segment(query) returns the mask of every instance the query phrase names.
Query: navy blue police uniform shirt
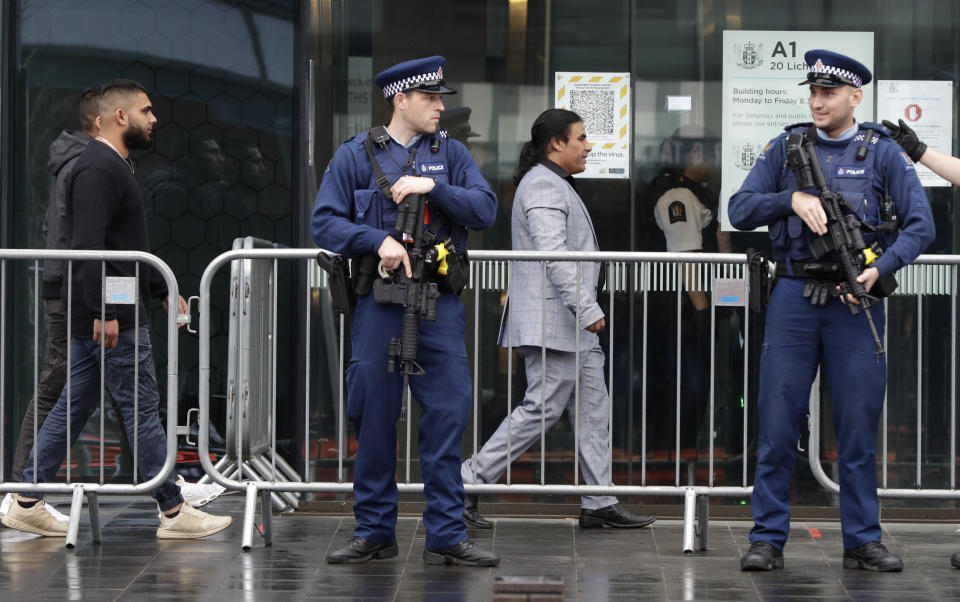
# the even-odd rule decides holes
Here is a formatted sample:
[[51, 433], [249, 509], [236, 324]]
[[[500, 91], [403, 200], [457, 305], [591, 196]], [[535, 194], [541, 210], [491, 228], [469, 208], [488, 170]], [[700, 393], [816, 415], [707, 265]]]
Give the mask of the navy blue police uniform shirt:
[[[376, 184], [364, 144], [368, 135], [364, 132], [345, 142], [336, 152], [327, 169], [317, 196], [311, 220], [312, 237], [319, 247], [353, 258], [376, 252], [386, 237], [391, 235], [398, 239], [400, 235], [394, 228], [397, 214], [396, 203], [382, 194]], [[461, 143], [447, 137], [445, 131], [438, 131], [439, 147], [437, 153], [430, 150], [432, 135], [422, 134], [406, 149], [391, 137], [385, 149], [374, 145], [374, 154], [391, 186], [403, 175], [414, 175], [434, 178], [435, 186], [427, 196], [431, 220], [435, 219], [437, 209], [445, 214], [451, 225], [439, 232], [438, 240], [443, 240], [451, 229], [453, 241], [459, 251], [466, 250], [466, 228], [481, 230], [491, 226], [496, 216], [497, 199], [476, 165], [468, 149]], [[412, 150], [416, 151], [414, 165], [401, 168]]]
[[[872, 264], [883, 275], [892, 273], [915, 259], [935, 238], [935, 228], [928, 200], [916, 174], [915, 166], [904, 151], [875, 124], [859, 124], [855, 136], [841, 140], [832, 140], [819, 135], [815, 147], [830, 190], [840, 193], [846, 189], [859, 189], [864, 192], [860, 217], [873, 226], [880, 222], [879, 202], [885, 191], [894, 199], [900, 231], [898, 235], [880, 234], [885, 253]], [[794, 176], [786, 161], [786, 142], [788, 133], [783, 133], [769, 142], [759, 156], [740, 189], [729, 199], [728, 214], [732, 225], [741, 230], [749, 230], [762, 226], [769, 226], [773, 248], [772, 257], [775, 261], [813, 259], [808, 244], [791, 244], [791, 239], [813, 240], [815, 236], [792, 209], [792, 194], [797, 188]], [[868, 128], [874, 131], [867, 160], [857, 162], [853, 157], [856, 148], [864, 143], [864, 133]], [[877, 235], [864, 234], [867, 244]], [[813, 188], [803, 191], [817, 195]], [[806, 130], [803, 126], [793, 131]]]

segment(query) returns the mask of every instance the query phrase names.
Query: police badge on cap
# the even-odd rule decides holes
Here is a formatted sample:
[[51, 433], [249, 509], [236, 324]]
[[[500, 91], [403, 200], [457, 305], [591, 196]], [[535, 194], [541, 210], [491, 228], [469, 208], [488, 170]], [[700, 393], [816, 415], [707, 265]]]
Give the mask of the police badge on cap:
[[805, 80], [798, 85], [810, 84], [825, 87], [836, 87], [847, 85], [859, 88], [871, 81], [872, 77], [870, 70], [859, 62], [849, 57], [827, 50], [811, 50], [805, 53], [805, 60], [810, 69]]
[[382, 89], [385, 99], [389, 99], [401, 92], [418, 91], [435, 94], [455, 94], [455, 91], [444, 86], [444, 68], [446, 60], [443, 56], [432, 56], [427, 58], [416, 59], [397, 64], [376, 75], [375, 80], [376, 85]]

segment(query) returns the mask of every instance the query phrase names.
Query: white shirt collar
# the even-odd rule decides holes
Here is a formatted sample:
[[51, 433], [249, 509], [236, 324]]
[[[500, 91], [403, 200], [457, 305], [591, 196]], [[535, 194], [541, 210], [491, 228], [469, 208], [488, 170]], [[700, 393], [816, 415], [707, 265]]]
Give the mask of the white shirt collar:
[[[836, 141], [840, 141], [850, 139], [855, 135], [859, 128], [859, 124], [855, 122], [852, 127], [842, 132], [836, 139]], [[818, 135], [821, 139], [828, 140], [833, 140], [830, 136], [818, 128], [817, 131]]]
[[422, 135], [418, 134], [413, 137], [407, 145], [403, 145], [389, 130], [385, 125], [384, 128], [390, 136], [392, 140], [393, 140], [402, 147], [409, 149], [414, 146]]

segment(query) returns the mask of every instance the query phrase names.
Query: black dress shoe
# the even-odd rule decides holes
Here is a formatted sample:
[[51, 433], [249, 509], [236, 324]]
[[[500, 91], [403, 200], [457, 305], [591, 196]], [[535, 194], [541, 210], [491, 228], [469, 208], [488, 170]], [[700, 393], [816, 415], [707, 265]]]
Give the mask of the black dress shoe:
[[478, 509], [478, 495], [467, 495], [465, 499], [465, 506], [462, 518], [467, 527], [479, 529], [493, 529], [493, 523], [480, 515]]
[[398, 546], [396, 540], [385, 543], [375, 543], [358, 536], [354, 536], [343, 546], [329, 552], [325, 558], [327, 563], [336, 564], [355, 564], [364, 563], [374, 559], [388, 559], [398, 555]]
[[776, 568], [783, 568], [784, 564], [783, 555], [782, 551], [766, 541], [759, 541], [751, 544], [750, 549], [745, 553], [741, 559], [741, 571], [767, 571]]
[[951, 564], [953, 567], [960, 568], [960, 552], [953, 554], [951, 558]]
[[438, 565], [449, 564], [453, 565], [486, 567], [497, 566], [500, 561], [499, 554], [482, 549], [470, 540], [466, 540], [453, 546], [439, 550], [434, 551], [424, 548], [423, 559], [427, 564]]
[[870, 542], [859, 547], [845, 550], [843, 556], [843, 562], [844, 568], [873, 570], [879, 572], [902, 571], [903, 563], [899, 557], [892, 553], [880, 542]]
[[654, 523], [657, 517], [650, 515], [639, 516], [629, 512], [618, 503], [613, 505], [594, 510], [581, 509], [579, 517], [579, 526], [584, 529], [589, 529], [606, 527], [617, 528], [641, 528]]

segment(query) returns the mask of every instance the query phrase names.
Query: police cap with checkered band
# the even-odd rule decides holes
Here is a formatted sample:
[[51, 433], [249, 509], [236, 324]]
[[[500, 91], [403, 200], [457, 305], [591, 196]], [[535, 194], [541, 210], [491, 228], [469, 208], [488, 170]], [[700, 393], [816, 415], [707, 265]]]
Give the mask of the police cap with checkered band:
[[393, 66], [376, 75], [375, 80], [376, 85], [382, 89], [385, 99], [389, 99], [401, 92], [419, 91], [432, 94], [455, 94], [455, 91], [444, 86], [444, 68], [446, 60], [443, 56], [432, 56], [403, 62]]
[[806, 79], [798, 85], [810, 84], [825, 87], [836, 87], [847, 85], [859, 88], [871, 81], [872, 77], [870, 70], [860, 62], [841, 54], [826, 50], [811, 50], [806, 52], [804, 57], [809, 69]]

